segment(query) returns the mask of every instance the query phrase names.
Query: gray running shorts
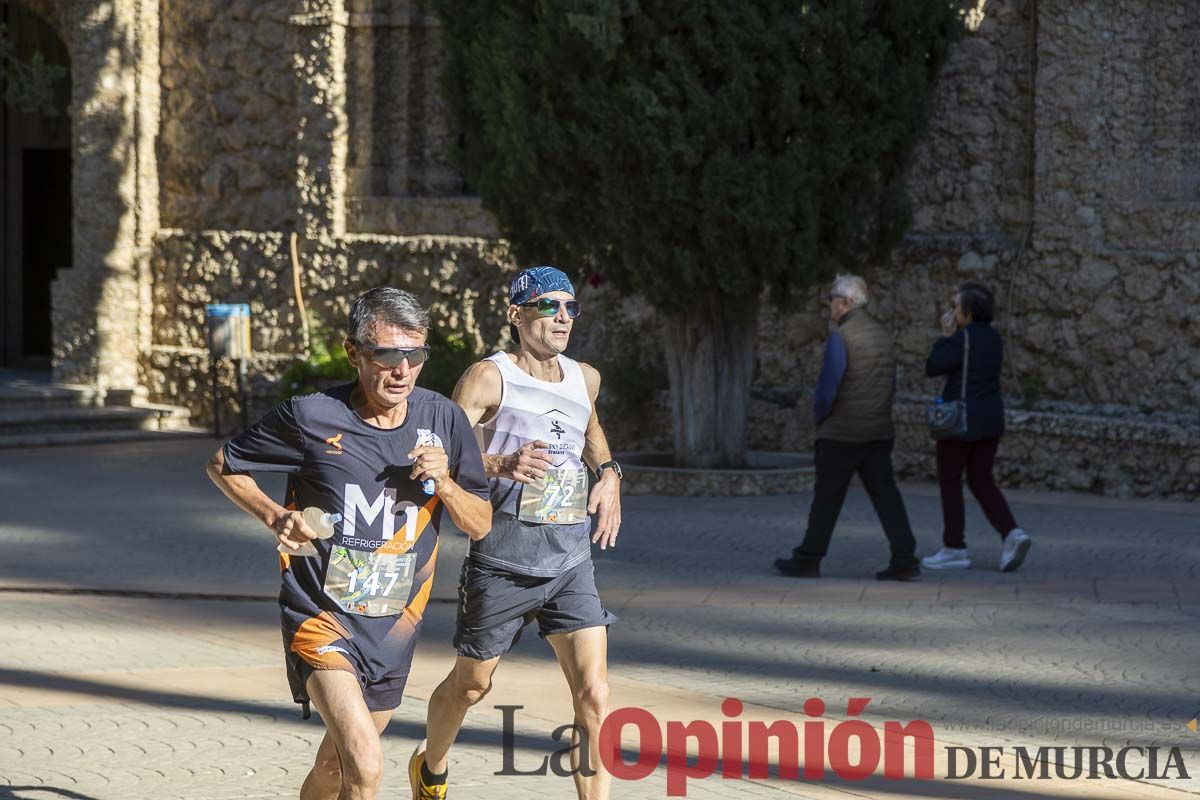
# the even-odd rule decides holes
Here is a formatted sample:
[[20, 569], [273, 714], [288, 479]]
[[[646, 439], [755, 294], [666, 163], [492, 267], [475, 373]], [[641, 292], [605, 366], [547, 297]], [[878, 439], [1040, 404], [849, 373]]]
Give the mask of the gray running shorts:
[[486, 660], [503, 655], [517, 643], [525, 626], [536, 619], [541, 637], [611, 624], [619, 618], [602, 607], [595, 582], [593, 562], [588, 559], [554, 577], [532, 577], [508, 572], [479, 564], [468, 558], [464, 562], [460, 581], [456, 631], [454, 642], [458, 655], [478, 660]]

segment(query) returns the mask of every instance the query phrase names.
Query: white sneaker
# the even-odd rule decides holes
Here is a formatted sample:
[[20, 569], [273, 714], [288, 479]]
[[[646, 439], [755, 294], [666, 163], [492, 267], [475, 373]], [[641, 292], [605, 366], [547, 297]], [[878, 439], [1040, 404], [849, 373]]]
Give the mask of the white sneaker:
[[1022, 564], [1032, 544], [1032, 539], [1021, 528], [1014, 528], [1004, 540], [999, 566], [1000, 572], [1011, 572], [1017, 570]]
[[965, 547], [960, 549], [944, 547], [936, 553], [921, 559], [921, 565], [926, 568], [935, 570], [944, 569], [968, 569], [972, 565], [968, 555], [968, 551]]

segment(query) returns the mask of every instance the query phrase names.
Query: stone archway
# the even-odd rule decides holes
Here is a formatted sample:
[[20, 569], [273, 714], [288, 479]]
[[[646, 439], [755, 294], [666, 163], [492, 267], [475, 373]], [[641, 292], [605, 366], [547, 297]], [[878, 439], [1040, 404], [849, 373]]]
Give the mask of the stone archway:
[[90, 385], [108, 393], [110, 402], [143, 395], [139, 385], [139, 362], [149, 343], [147, 300], [150, 288], [147, 261], [158, 223], [158, 182], [154, 145], [158, 130], [159, 74], [159, 0], [20, 0], [21, 5], [44, 18], [65, 43], [72, 70], [71, 109], [71, 268], [58, 270], [51, 290], [52, 362], [55, 382]]
[[55, 84], [49, 114], [0, 104], [0, 303], [0, 367], [49, 369], [52, 342], [51, 327], [51, 285], [58, 270], [71, 267], [71, 136], [68, 109], [70, 98], [69, 56], [66, 44], [46, 19], [20, 3], [0, 2], [0, 20], [18, 59], [27, 63], [38, 54], [46, 63], [69, 68], [66, 76]]
[[[71, 96], [70, 72], [54, 86], [50, 113], [34, 112], [0, 103], [0, 366], [43, 369], [50, 367], [50, 286], [57, 271], [71, 266], [71, 127], [66, 108]], [[17, 59], [27, 63], [38, 55], [49, 64], [69, 67], [66, 44], [42, 15], [17, 2], [1, 2], [0, 18]]]

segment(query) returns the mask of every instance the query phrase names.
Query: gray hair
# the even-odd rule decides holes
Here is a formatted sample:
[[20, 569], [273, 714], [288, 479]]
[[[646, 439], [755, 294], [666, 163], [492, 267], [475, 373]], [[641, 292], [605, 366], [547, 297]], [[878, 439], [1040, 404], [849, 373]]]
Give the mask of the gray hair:
[[838, 274], [835, 279], [830, 292], [831, 294], [845, 298], [855, 307], [868, 305], [869, 299], [867, 285], [864, 279], [859, 276], [851, 274]]
[[349, 313], [348, 326], [348, 338], [362, 344], [374, 344], [376, 326], [380, 324], [396, 327], [408, 331], [427, 333], [430, 326], [429, 312], [421, 305], [416, 296], [407, 291], [390, 287], [379, 287], [363, 293], [354, 303]]

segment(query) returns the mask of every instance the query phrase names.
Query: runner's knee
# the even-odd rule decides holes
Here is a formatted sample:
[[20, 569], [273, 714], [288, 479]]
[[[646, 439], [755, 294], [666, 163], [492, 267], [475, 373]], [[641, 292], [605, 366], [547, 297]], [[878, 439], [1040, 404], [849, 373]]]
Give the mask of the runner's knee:
[[460, 701], [473, 706], [483, 699], [491, 689], [491, 679], [476, 675], [467, 674], [456, 676], [454, 684], [455, 694]]
[[383, 773], [383, 762], [381, 746], [363, 747], [351, 754], [344, 766], [344, 777], [347, 782], [357, 787], [365, 789], [372, 789], [378, 786], [381, 781]]
[[313, 772], [316, 778], [322, 785], [331, 786], [340, 786], [341, 780], [341, 761], [335, 753], [328, 757], [323, 753], [318, 755], [313, 767]]
[[609, 685], [605, 679], [585, 680], [575, 693], [576, 703], [580, 711], [586, 714], [598, 716], [607, 712], [609, 697]]

